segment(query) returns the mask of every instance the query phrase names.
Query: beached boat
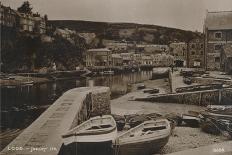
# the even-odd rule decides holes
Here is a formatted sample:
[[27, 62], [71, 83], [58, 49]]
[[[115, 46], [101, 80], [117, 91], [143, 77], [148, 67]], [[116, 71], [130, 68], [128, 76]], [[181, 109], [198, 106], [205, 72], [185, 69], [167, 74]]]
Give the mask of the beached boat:
[[112, 152], [112, 142], [116, 139], [117, 135], [117, 130], [116, 123], [113, 117], [109, 115], [105, 115], [103, 116], [99, 116], [91, 118], [85, 122], [67, 132], [66, 134], [62, 135], [64, 146], [66, 146], [65, 153], [71, 152], [71, 154], [79, 153], [80, 154], [89, 154], [93, 153], [104, 154], [108, 154]]
[[188, 114], [182, 114], [182, 121], [186, 123], [187, 126], [194, 127], [199, 127], [200, 119], [198, 116], [196, 116]]
[[171, 130], [169, 121], [166, 119], [158, 119], [160, 120], [155, 120], [147, 121], [129, 130], [116, 138], [114, 145], [114, 154], [117, 155], [148, 155], [158, 151], [164, 146], [166, 145], [169, 139], [170, 133], [171, 135]]

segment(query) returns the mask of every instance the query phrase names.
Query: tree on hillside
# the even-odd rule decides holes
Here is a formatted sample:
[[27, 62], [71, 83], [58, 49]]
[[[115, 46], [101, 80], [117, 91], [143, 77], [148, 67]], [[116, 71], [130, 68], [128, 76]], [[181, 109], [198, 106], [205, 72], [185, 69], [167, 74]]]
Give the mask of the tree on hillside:
[[32, 5], [27, 1], [23, 2], [23, 3], [17, 10], [22, 13], [31, 14], [32, 13], [32, 9], [34, 9], [30, 6]]

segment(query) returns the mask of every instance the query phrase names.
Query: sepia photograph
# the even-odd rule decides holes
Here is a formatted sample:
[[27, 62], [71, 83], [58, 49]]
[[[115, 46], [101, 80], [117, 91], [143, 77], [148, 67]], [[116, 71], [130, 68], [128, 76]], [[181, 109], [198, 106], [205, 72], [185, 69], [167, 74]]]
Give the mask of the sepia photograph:
[[0, 123], [0, 155], [232, 155], [232, 0], [0, 0]]

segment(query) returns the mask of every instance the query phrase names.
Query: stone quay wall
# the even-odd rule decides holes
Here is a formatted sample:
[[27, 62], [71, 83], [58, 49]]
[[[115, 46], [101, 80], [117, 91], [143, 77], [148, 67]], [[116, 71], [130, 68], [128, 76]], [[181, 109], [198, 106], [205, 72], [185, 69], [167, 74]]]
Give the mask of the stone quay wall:
[[204, 106], [210, 105], [225, 104], [231, 104], [232, 102], [232, 88], [226, 88], [228, 89], [216, 90], [198, 91], [194, 92], [176, 93], [170, 94], [156, 95], [150, 96], [146, 98], [138, 98], [135, 100], [142, 101], [161, 102], [166, 103], [173, 103], [186, 104]]
[[45, 155], [43, 154], [51, 155], [55, 155], [59, 154], [61, 148], [63, 143], [62, 136], [64, 134], [68, 131], [89, 118], [89, 117], [98, 115], [99, 114], [110, 114], [110, 89], [107, 87], [83, 87], [79, 88], [72, 89], [66, 92], [58, 99], [38, 118], [17, 137], [5, 148], [1, 151], [0, 155]]

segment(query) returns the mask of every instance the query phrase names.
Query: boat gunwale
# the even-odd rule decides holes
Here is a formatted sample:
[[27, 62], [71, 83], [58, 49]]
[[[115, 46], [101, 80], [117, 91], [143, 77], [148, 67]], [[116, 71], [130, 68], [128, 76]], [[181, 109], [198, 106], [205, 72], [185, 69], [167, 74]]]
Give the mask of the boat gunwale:
[[[62, 138], [67, 138], [72, 136], [85, 135], [96, 135], [104, 133], [109, 133], [115, 130], [116, 129], [117, 129], [116, 127], [116, 123], [114, 119], [111, 115], [102, 115], [104, 116], [99, 116], [93, 117], [86, 121], [82, 123], [77, 126], [66, 132], [66, 134], [64, 134], [63, 133]], [[89, 132], [75, 132], [75, 129], [76, 131], [79, 127], [84, 125], [94, 120], [102, 119], [100, 118], [106, 119], [110, 118], [112, 120], [112, 124], [113, 126], [108, 128], [108, 130], [105, 130], [107, 129], [106, 127], [104, 131], [103, 133], [103, 129], [101, 129], [89, 130]], [[101, 132], [99, 132], [96, 134], [90, 134], [94, 131], [97, 132], [95, 131], [99, 131], [101, 130]]]
[[73, 133], [65, 135], [62, 135], [62, 138], [66, 138], [74, 136], [80, 136], [93, 135], [106, 134], [111, 132], [115, 130], [116, 128], [117, 127], [113, 127], [109, 130], [102, 130], [104, 129], [93, 130], [89, 132], [84, 132], [80, 133], [82, 132], [77, 133]]
[[[169, 137], [171, 132], [170, 130], [171, 130], [170, 124], [169, 124], [168, 120], [164, 119], [160, 119], [158, 120], [154, 120], [146, 121], [143, 123], [129, 130], [124, 133], [123, 133], [117, 137], [116, 141], [120, 142], [121, 144], [126, 143], [135, 143], [139, 141], [148, 141], [149, 139], [153, 140], [154, 139], [158, 139], [158, 137], [162, 138], [165, 137]], [[156, 131], [155, 130], [153, 134], [143, 135], [144, 136], [128, 137], [122, 138], [125, 135], [129, 133], [137, 128], [139, 128], [139, 127], [144, 125], [146, 123], [158, 123], [164, 121], [166, 125], [165, 124], [166, 128], [167, 129], [163, 129]], [[159, 134], [156, 133], [159, 132]], [[121, 142], [120, 140], [121, 139]]]

